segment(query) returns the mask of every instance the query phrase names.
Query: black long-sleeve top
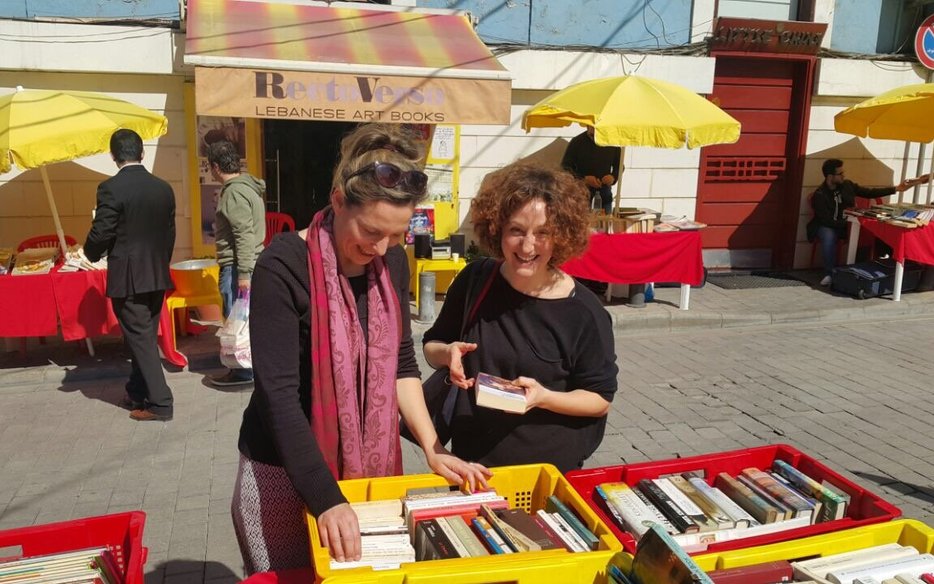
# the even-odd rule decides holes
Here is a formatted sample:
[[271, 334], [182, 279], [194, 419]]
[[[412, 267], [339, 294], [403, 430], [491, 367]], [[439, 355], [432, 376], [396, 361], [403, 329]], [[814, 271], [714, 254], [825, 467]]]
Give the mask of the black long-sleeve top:
[[[424, 334], [423, 341], [453, 342], [458, 339], [478, 343], [477, 349], [464, 357], [464, 367], [469, 378], [484, 372], [510, 379], [522, 376], [533, 377], [549, 390], [564, 392], [580, 389], [592, 391], [611, 402], [617, 389], [617, 366], [611, 318], [594, 294], [578, 282], [568, 298], [545, 299], [528, 296], [514, 289], [498, 271], [477, 313], [476, 321], [463, 339], [459, 339], [470, 281], [481, 270], [479, 262], [473, 262], [458, 274], [448, 291], [441, 311], [433, 326]], [[457, 395], [452, 431], [452, 452], [459, 457], [492, 466], [544, 463], [554, 464], [563, 472], [579, 468], [600, 444], [605, 431], [606, 417], [577, 417], [537, 408], [518, 415], [477, 406], [474, 391], [460, 391]]]
[[[316, 517], [337, 504], [346, 502], [321, 453], [310, 426], [310, 385], [311, 381], [310, 332], [310, 280], [307, 261], [307, 243], [296, 233], [288, 233], [276, 238], [260, 256], [252, 278], [250, 328], [255, 388], [244, 414], [239, 437], [239, 451], [252, 460], [284, 467], [293, 485], [311, 512]], [[407, 301], [409, 296], [409, 269], [404, 249], [397, 246], [390, 249], [385, 256], [392, 283], [402, 308], [402, 340], [399, 353], [397, 379], [420, 377], [411, 336], [410, 312]], [[367, 331], [366, 275], [351, 279], [363, 332]]]
[[836, 189], [832, 190], [827, 186], [826, 181], [819, 186], [814, 193], [812, 200], [812, 206], [815, 213], [815, 220], [818, 225], [839, 230], [844, 229], [846, 225], [846, 220], [843, 214], [844, 209], [851, 208], [855, 205], [855, 197], [876, 198], [890, 195], [896, 192], [895, 187], [870, 188], [860, 186], [852, 181], [846, 180]]

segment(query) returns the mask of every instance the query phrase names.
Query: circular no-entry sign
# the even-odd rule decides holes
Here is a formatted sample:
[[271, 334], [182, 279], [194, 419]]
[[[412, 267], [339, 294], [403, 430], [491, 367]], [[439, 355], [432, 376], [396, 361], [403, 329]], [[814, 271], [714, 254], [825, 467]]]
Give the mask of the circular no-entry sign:
[[922, 64], [929, 69], [934, 69], [934, 14], [924, 20], [917, 31], [914, 44], [917, 57]]

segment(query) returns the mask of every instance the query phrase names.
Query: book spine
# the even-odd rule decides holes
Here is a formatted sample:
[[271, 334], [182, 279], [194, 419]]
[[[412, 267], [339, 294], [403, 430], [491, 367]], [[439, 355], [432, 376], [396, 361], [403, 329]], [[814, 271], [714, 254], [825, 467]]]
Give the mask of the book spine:
[[638, 483], [638, 487], [646, 496], [671, 522], [680, 532], [685, 533], [695, 532], [699, 531], [699, 526], [686, 514], [679, 508], [665, 492], [649, 479], [641, 479]]
[[604, 500], [623, 530], [628, 531], [638, 539], [648, 530], [650, 525], [657, 521], [657, 515], [650, 510], [648, 506], [640, 499], [628, 485], [607, 485], [606, 490], [599, 484], [595, 490]]
[[470, 557], [476, 557], [489, 555], [489, 553], [478, 538], [467, 524], [463, 517], [459, 516], [447, 517], [447, 522], [458, 538], [464, 545]]
[[846, 571], [834, 571], [827, 574], [826, 579], [834, 584], [851, 584], [854, 579], [870, 577], [880, 580], [891, 578], [901, 573], [922, 573], [934, 570], [934, 557], [930, 554], [921, 554], [920, 556], [888, 561], [884, 563]]
[[546, 509], [550, 504], [554, 509], [582, 539], [590, 550], [597, 550], [599, 546], [599, 540], [594, 533], [590, 531], [574, 513], [574, 512], [555, 496], [553, 495], [548, 497], [546, 504]]
[[720, 489], [708, 485], [704, 479], [695, 477], [688, 480], [699, 492], [712, 501], [721, 509], [727, 513], [735, 522], [735, 527], [747, 527], [755, 525], [759, 525], [759, 522], [735, 502], [724, 494]]
[[713, 582], [699, 566], [694, 561], [676, 542], [673, 537], [658, 526], [653, 526], [651, 530], [670, 549], [672, 555], [676, 557], [681, 564], [690, 572], [690, 579], [688, 580], [694, 584], [714, 584]]
[[429, 519], [421, 522], [429, 543], [434, 553], [432, 554], [434, 558], [441, 559], [455, 558], [460, 557], [453, 545], [444, 532], [436, 519]]
[[788, 490], [772, 477], [760, 469], [750, 467], [743, 470], [742, 474], [757, 485], [784, 506], [792, 509], [792, 517], [799, 517], [804, 515], [813, 516], [813, 505], [808, 505], [807, 503], [791, 494]]
[[530, 539], [507, 523], [500, 519], [492, 509], [484, 505], [481, 508], [481, 514], [506, 541], [518, 552], [537, 551], [542, 550], [538, 543]]
[[778, 514], [778, 510], [756, 494], [743, 484], [723, 471], [715, 478], [715, 486], [723, 492], [751, 515], [760, 523], [770, 523], [776, 521]]
[[822, 511], [818, 517], [819, 522], [828, 521], [844, 517], [846, 504], [844, 500], [828, 489], [824, 488], [820, 483], [786, 462], [781, 460], [774, 460], [772, 466], [773, 470], [787, 479], [794, 485], [803, 491], [818, 499], [822, 502]]
[[917, 549], [895, 543], [891, 543], [840, 554], [836, 554], [792, 563], [797, 578], [824, 578], [827, 572], [833, 571], [850, 570], [874, 563], [885, 562], [907, 557], [916, 557], [920, 554]]
[[565, 549], [568, 551], [573, 551], [564, 541], [561, 537], [541, 516], [536, 513], [531, 516], [538, 526], [546, 533], [553, 544], [555, 549]]
[[568, 523], [560, 513], [554, 512], [546, 512], [550, 518], [557, 527], [557, 532], [562, 539], [570, 544], [575, 552], [583, 552], [590, 551], [587, 544]]
[[761, 487], [747, 476], [741, 474], [734, 478], [744, 485], [768, 503], [778, 510], [777, 520], [779, 521], [792, 518], [793, 510], [780, 501], [775, 498], [766, 490]]
[[663, 526], [670, 535], [681, 533], [671, 522], [648, 498], [637, 486], [630, 491], [635, 494], [656, 518], [656, 522]]
[[768, 473], [790, 493], [790, 495], [802, 501], [812, 509], [811, 515], [812, 523], [817, 523], [823, 508], [823, 504], [819, 499], [812, 497], [807, 493], [803, 492], [793, 485], [785, 477], [773, 472]]
[[436, 519], [439, 528], [444, 532], [444, 534], [451, 543], [458, 556], [463, 558], [472, 556], [471, 555], [465, 544], [451, 526], [448, 517], [440, 517]]
[[492, 554], [501, 554], [512, 553], [498, 537], [494, 537], [492, 529], [486, 521], [482, 517], [478, 517], [471, 520], [472, 527], [486, 545]]
[[731, 528], [735, 526], [735, 521], [712, 501], [708, 499], [699, 491], [686, 479], [680, 476], [672, 476], [667, 479], [672, 485], [692, 502], [704, 515], [712, 524], [715, 529]]

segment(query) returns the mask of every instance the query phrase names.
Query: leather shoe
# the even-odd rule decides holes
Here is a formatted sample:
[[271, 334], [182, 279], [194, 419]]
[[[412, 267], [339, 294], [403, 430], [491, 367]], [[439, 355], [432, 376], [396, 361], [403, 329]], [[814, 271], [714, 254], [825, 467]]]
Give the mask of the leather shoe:
[[129, 416], [132, 419], [138, 421], [163, 421], [163, 422], [172, 420], [173, 416], [172, 414], [159, 414], [147, 409], [137, 409], [132, 411]]
[[142, 401], [136, 401], [128, 396], [124, 396], [118, 403], [118, 406], [124, 409], [132, 411], [145, 409], [145, 403]]

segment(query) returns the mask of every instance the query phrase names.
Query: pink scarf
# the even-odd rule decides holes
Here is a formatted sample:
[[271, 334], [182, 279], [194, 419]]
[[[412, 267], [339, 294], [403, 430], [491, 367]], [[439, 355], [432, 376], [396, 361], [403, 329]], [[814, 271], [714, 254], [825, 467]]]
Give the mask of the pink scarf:
[[399, 434], [396, 377], [402, 329], [400, 307], [383, 257], [376, 258], [366, 267], [368, 316], [367, 321], [368, 343], [364, 336], [352, 290], [347, 277], [340, 273], [334, 245], [333, 212], [329, 206], [315, 215], [307, 233], [308, 259], [310, 277], [311, 347], [311, 428], [332, 474], [338, 479], [402, 475], [402, 461]]

